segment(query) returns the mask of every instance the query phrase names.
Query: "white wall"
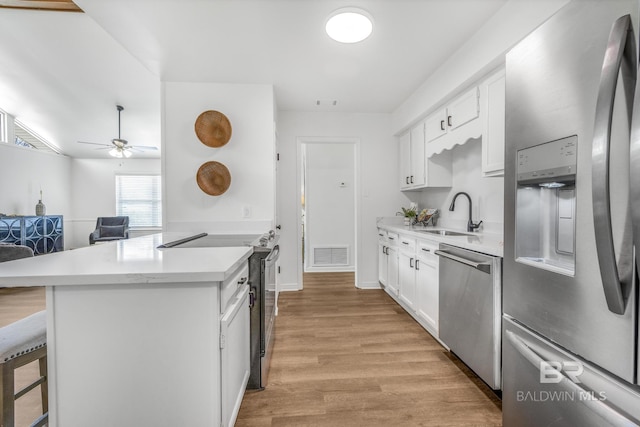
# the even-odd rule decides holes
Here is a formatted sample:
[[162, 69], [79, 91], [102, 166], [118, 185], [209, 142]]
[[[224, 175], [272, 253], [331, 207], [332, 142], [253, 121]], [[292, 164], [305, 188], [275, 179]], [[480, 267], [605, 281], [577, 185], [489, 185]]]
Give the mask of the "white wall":
[[[163, 137], [163, 169], [164, 229], [171, 231], [177, 230], [199, 232], [236, 232], [261, 233], [273, 228], [275, 207], [275, 172], [274, 168], [275, 152], [274, 103], [273, 86], [267, 85], [164, 82], [162, 107]], [[227, 115], [232, 127], [232, 137], [224, 147], [211, 148], [201, 143], [195, 134], [194, 125], [198, 116], [206, 110], [217, 110]], [[204, 193], [196, 183], [196, 172], [203, 163], [214, 160], [222, 163], [230, 170], [231, 182], [229, 189], [221, 196], [211, 196]], [[242, 218], [245, 207], [251, 212], [248, 218]]]
[[339, 267], [331, 266], [322, 266], [313, 271], [353, 271], [355, 266], [355, 174], [355, 145], [350, 143], [305, 143], [305, 150], [305, 234], [305, 263], [306, 271], [312, 271], [309, 267], [313, 267], [313, 247], [347, 247], [348, 263]]
[[298, 207], [300, 196], [300, 190], [297, 186], [297, 137], [333, 137], [360, 138], [359, 149], [358, 174], [356, 178], [360, 184], [356, 196], [359, 214], [356, 223], [358, 238], [356, 242], [357, 251], [358, 287], [378, 287], [377, 272], [377, 245], [376, 218], [382, 216], [392, 216], [407, 200], [398, 189], [398, 153], [390, 125], [390, 116], [386, 114], [356, 114], [279, 111], [278, 116], [278, 150], [280, 157], [278, 168], [278, 209], [281, 229], [281, 268], [280, 285], [282, 289], [302, 289], [299, 279], [302, 266], [298, 264]]
[[446, 61], [408, 98], [392, 113], [392, 129], [394, 134], [399, 134], [437, 107], [504, 61], [504, 57], [507, 51], [567, 3], [570, 0], [510, 0], [470, 39]]
[[[161, 174], [161, 159], [72, 159], [71, 164], [71, 181], [70, 190], [72, 195], [71, 211], [74, 217], [69, 220], [68, 232], [65, 236], [68, 249], [89, 246], [89, 234], [95, 229], [96, 219], [101, 216], [116, 216], [115, 185], [115, 174]], [[134, 237], [156, 231], [132, 231], [129, 236]]]
[[46, 213], [50, 215], [64, 215], [65, 247], [68, 247], [67, 230], [71, 214], [70, 173], [70, 165], [71, 159], [66, 156], [48, 153], [4, 143], [0, 143], [0, 213], [20, 215], [35, 215], [35, 207], [40, 197], [40, 189], [43, 193], [43, 202], [46, 207]]
[[413, 201], [418, 203], [420, 208], [439, 208], [441, 216], [438, 221], [438, 226], [462, 230], [466, 229], [468, 218], [468, 202], [465, 196], [461, 196], [457, 199], [454, 212], [448, 210], [454, 195], [459, 191], [467, 192], [472, 200], [473, 213], [472, 217], [474, 222], [484, 221], [481, 231], [499, 233], [503, 233], [503, 200], [504, 192], [503, 185], [504, 181], [502, 177], [483, 177], [481, 167], [481, 139], [468, 141], [465, 145], [454, 147], [452, 158], [453, 180], [451, 188], [442, 188], [424, 189], [420, 192], [407, 192], [407, 196]]

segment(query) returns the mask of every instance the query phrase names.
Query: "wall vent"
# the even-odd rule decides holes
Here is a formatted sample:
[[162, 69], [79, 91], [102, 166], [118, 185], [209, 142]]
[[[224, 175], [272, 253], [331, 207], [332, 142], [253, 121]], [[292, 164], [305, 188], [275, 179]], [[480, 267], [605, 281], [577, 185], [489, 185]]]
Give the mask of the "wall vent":
[[313, 266], [321, 267], [326, 266], [344, 266], [349, 265], [348, 246], [328, 246], [324, 247], [313, 247]]

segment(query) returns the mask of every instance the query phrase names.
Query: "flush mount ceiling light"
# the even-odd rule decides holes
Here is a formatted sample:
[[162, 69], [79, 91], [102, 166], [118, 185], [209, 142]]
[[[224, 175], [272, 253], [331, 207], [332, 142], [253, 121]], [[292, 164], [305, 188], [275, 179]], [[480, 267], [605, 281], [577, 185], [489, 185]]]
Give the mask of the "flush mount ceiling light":
[[373, 19], [366, 11], [356, 8], [342, 8], [333, 12], [329, 17], [326, 23], [325, 28], [326, 32], [332, 39], [342, 43], [357, 43], [369, 37], [373, 29]]

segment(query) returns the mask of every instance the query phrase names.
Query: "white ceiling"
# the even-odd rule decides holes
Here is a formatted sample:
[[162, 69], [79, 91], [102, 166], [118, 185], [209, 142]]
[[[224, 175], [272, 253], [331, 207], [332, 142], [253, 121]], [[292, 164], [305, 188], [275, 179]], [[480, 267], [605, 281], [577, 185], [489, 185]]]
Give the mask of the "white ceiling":
[[[75, 0], [85, 14], [0, 9], [0, 107], [74, 157], [101, 157], [107, 154], [75, 141], [108, 142], [118, 134], [116, 104], [123, 104], [122, 135], [132, 145], [160, 145], [160, 81], [181, 81], [274, 84], [278, 110], [391, 113], [447, 58], [477, 31], [507, 0], [236, 0]], [[323, 31], [326, 18], [334, 9], [354, 5], [366, 10], [374, 17], [374, 33], [362, 43], [349, 45], [333, 42]], [[316, 106], [316, 100], [337, 100], [337, 106]]]

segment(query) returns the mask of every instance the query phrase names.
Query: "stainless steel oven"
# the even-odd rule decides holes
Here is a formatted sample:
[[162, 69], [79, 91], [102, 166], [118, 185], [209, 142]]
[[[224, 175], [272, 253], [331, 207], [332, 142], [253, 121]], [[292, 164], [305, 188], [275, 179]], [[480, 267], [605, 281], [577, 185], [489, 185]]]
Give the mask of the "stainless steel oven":
[[[260, 388], [266, 387], [271, 354], [274, 341], [276, 308], [276, 284], [277, 262], [279, 258], [279, 245], [276, 244], [270, 252], [268, 256], [261, 261], [261, 270], [264, 283], [264, 289], [261, 309], [263, 316], [260, 347], [260, 371], [259, 375], [260, 381]], [[259, 374], [252, 371], [251, 377]]]

